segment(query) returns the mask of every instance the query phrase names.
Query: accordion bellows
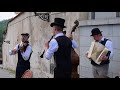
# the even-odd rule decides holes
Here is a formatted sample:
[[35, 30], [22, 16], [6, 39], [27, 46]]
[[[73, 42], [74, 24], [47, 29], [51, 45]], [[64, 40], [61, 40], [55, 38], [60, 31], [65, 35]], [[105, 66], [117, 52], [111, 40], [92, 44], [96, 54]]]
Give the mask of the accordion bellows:
[[100, 60], [100, 58], [102, 55], [106, 55], [108, 52], [109, 51], [105, 46], [98, 42], [93, 41], [91, 44], [88, 54], [88, 58], [93, 60], [95, 63], [100, 64], [102, 60]]

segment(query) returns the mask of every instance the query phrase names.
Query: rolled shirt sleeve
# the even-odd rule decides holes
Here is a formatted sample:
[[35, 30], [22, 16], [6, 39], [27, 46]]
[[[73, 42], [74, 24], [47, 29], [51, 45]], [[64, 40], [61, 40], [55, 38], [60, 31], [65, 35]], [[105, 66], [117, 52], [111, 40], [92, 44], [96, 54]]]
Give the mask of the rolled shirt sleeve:
[[[12, 50], [9, 50], [9, 55], [13, 55], [18, 54], [13, 52], [12, 51]], [[18, 45], [20, 44], [17, 44], [14, 49], [18, 50]]]
[[55, 53], [58, 49], [58, 44], [56, 40], [54, 39], [52, 39], [49, 44], [49, 48], [46, 50], [45, 54], [45, 58], [48, 60], [50, 60], [54, 54], [54, 51]]
[[76, 41], [74, 40], [72, 40], [72, 47], [74, 48], [78, 48], [78, 45]]
[[111, 52], [110, 55], [109, 59], [111, 59], [113, 56], [113, 45], [111, 41], [109, 40], [108, 40], [105, 45]]

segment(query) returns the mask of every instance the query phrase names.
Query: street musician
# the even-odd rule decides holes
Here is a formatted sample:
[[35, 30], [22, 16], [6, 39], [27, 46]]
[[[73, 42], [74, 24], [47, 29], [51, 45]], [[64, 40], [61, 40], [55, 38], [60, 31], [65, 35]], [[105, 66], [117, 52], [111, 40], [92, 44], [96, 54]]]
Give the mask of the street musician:
[[[91, 57], [90, 53], [93, 54], [92, 48], [89, 49], [91, 49], [92, 50], [88, 50], [90, 51], [86, 53], [86, 57], [91, 60], [92, 67], [93, 73], [94, 78], [106, 78], [108, 73], [109, 65], [111, 57], [112, 59], [113, 54], [113, 50], [112, 41], [103, 37], [102, 33], [103, 32], [98, 29], [100, 28], [93, 28], [91, 32], [93, 37], [95, 41], [93, 45], [93, 46], [91, 44], [91, 47], [92, 47], [93, 47], [95, 53], [94, 54], [91, 58], [90, 55]], [[101, 62], [98, 62], [94, 60], [93, 59], [94, 56], [95, 58], [101, 60]], [[98, 46], [95, 47], [94, 45], [96, 44], [96, 46], [98, 42]]]
[[9, 51], [9, 55], [13, 55], [18, 54], [18, 60], [16, 70], [16, 78], [21, 78], [25, 71], [30, 69], [30, 60], [29, 62], [32, 53], [32, 49], [31, 45], [30, 45], [28, 40], [29, 38], [29, 34], [27, 33], [22, 33], [21, 36], [22, 36], [21, 41], [21, 43], [16, 45], [16, 47], [12, 50]]

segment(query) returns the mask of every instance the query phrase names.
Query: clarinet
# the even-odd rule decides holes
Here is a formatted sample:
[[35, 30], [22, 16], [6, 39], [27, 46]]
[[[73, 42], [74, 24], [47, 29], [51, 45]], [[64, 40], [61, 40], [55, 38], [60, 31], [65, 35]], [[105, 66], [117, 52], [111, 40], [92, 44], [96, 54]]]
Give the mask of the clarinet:
[[[43, 58], [45, 51], [45, 49], [42, 54], [41, 53], [40, 57]], [[52, 39], [54, 36], [53, 34], [52, 36], [48, 42], [49, 43]]]

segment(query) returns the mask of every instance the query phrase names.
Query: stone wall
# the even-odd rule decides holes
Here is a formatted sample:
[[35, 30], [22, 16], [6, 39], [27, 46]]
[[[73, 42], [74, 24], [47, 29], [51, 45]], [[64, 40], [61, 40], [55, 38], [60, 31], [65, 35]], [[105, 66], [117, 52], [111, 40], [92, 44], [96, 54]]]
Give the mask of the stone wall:
[[[33, 53], [30, 60], [31, 64], [31, 69], [33, 72], [33, 77], [36, 78], [52, 78], [53, 76], [54, 75], [50, 73], [50, 64], [53, 63], [54, 63], [52, 58], [51, 62], [45, 59], [41, 59], [40, 56], [42, 53], [44, 49], [44, 43], [49, 40], [49, 39], [51, 36], [51, 30], [50, 23], [53, 22], [55, 17], [60, 17], [65, 19], [66, 21], [65, 25], [67, 26], [66, 31], [67, 31], [67, 35], [68, 37], [70, 33], [75, 20], [86, 20], [87, 18], [87, 12], [51, 12], [50, 15], [50, 22], [47, 22], [42, 20], [38, 17], [35, 17], [33, 12], [25, 12], [23, 13], [8, 24], [8, 27], [6, 36], [5, 40], [7, 41], [8, 39], [10, 42], [10, 44], [8, 44], [4, 42], [3, 45], [3, 64], [4, 68], [9, 68], [13, 70], [15, 70], [17, 62], [17, 55], [13, 56], [9, 56], [8, 53], [8, 51], [14, 48], [17, 43], [20, 43], [21, 35], [19, 35], [23, 32], [27, 32], [30, 33], [30, 37], [29, 39], [31, 46], [32, 44]], [[79, 34], [80, 34], [78, 28], [77, 28], [74, 34], [74, 38], [80, 45]], [[79, 55], [79, 49], [76, 49], [76, 51]], [[79, 67], [78, 70], [79, 72]]]
[[[99, 17], [95, 20], [88, 20], [89, 18], [90, 13], [88, 12], [51, 12], [50, 15], [50, 22], [47, 22], [42, 20], [38, 17], [35, 17], [33, 12], [25, 12], [23, 13], [8, 24], [7, 32], [6, 36], [5, 41], [10, 41], [10, 44], [3, 42], [3, 64], [4, 68], [8, 68], [14, 70], [15, 70], [17, 62], [17, 55], [13, 56], [9, 56], [8, 51], [15, 47], [16, 43], [20, 43], [21, 35], [19, 35], [23, 32], [26, 32], [30, 33], [30, 37], [29, 39], [31, 46], [32, 44], [33, 52], [30, 62], [31, 62], [31, 69], [33, 72], [33, 77], [36, 78], [52, 78], [53, 76], [53, 71], [52, 67], [51, 67], [54, 63], [53, 59], [49, 61], [45, 59], [40, 58], [40, 56], [42, 53], [44, 49], [44, 43], [49, 40], [52, 34], [51, 33], [52, 28], [50, 27], [50, 23], [53, 22], [55, 17], [58, 17], [63, 18], [66, 20], [65, 25], [68, 27], [64, 29], [67, 31], [67, 35], [68, 37], [70, 33], [76, 19], [79, 20], [80, 24], [80, 25], [73, 34], [74, 39], [78, 42], [79, 47], [76, 50], [80, 57], [80, 66], [78, 67], [78, 71], [81, 78], [91, 78], [93, 77], [92, 72], [92, 68], [90, 62], [85, 58], [85, 54], [88, 49], [89, 49], [92, 38], [90, 37], [91, 29], [95, 27], [99, 27], [103, 32], [103, 35], [108, 38], [112, 40], [113, 43], [114, 53], [113, 59], [111, 61], [109, 71], [109, 77], [113, 77], [112, 78], [116, 76], [120, 70], [119, 67], [120, 63], [119, 58], [120, 50], [119, 46], [120, 30], [119, 32], [120, 27], [119, 22], [120, 24], [120, 18], [110, 18], [111, 16], [109, 18], [105, 19], [99, 18]], [[114, 14], [115, 17], [115, 11], [113, 14]], [[106, 15], [108, 15], [107, 12]]]

